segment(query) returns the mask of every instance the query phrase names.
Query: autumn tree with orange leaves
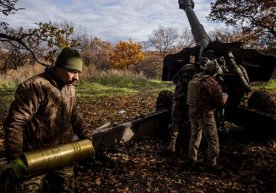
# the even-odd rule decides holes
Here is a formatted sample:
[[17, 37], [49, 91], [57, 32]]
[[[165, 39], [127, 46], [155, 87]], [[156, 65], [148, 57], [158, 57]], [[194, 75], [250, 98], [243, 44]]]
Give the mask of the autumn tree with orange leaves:
[[127, 41], [120, 41], [116, 44], [110, 57], [111, 63], [113, 68], [117, 69], [124, 70], [128, 69], [130, 65], [137, 65], [139, 62], [144, 60], [144, 54], [142, 50], [142, 45], [131, 40]]

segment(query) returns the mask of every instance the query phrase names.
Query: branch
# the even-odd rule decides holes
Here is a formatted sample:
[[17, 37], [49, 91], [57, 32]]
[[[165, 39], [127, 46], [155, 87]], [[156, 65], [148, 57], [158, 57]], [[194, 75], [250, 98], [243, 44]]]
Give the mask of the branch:
[[48, 65], [44, 63], [39, 60], [36, 56], [32, 49], [28, 47], [25, 43], [24, 41], [23, 43], [23, 39], [26, 34], [21, 36], [22, 37], [11, 36], [6, 34], [0, 33], [0, 41], [4, 41], [8, 40], [10, 41], [14, 41], [18, 43], [24, 47], [27, 51], [29, 51], [35, 60], [35, 61], [44, 66], [46, 66]]
[[[13, 13], [19, 10], [26, 9], [24, 8], [15, 8], [15, 4], [16, 4], [18, 0], [9, 1], [5, 0], [1, 0], [0, 3], [1, 7], [2, 7], [4, 8], [0, 10], [3, 14], [7, 16], [11, 13], [13, 14]], [[12, 12], [13, 10], [14, 12]]]

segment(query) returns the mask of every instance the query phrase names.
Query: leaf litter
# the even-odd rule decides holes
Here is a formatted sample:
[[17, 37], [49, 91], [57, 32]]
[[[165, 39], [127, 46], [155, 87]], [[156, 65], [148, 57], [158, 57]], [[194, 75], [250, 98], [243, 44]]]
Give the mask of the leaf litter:
[[[131, 141], [123, 144], [119, 144], [116, 148], [109, 150], [97, 153], [95, 159], [90, 158], [82, 162], [76, 163], [76, 192], [120, 192], [124, 193], [147, 192], [192, 192], [196, 193], [207, 192], [214, 193], [219, 192], [276, 192], [276, 140], [269, 136], [256, 134], [230, 123], [226, 123], [227, 129], [219, 131], [220, 142], [221, 150], [218, 162], [223, 166], [222, 170], [216, 172], [208, 170], [204, 164], [206, 148], [206, 144], [202, 143], [199, 152], [199, 157], [202, 162], [198, 168], [194, 169], [187, 167], [187, 148], [184, 142], [183, 149], [172, 157], [165, 154], [166, 141], [156, 137], [149, 136]], [[107, 122], [121, 122], [133, 119], [155, 110], [155, 101], [157, 96], [145, 95], [130, 95], [119, 97], [110, 97], [103, 101], [92, 101], [85, 104], [81, 104], [83, 113], [90, 113], [91, 116], [87, 119], [91, 126], [98, 127]], [[91, 113], [96, 109], [95, 114]], [[121, 111], [125, 113], [117, 113]]]
[[[187, 147], [178, 152], [174, 157], [167, 156], [164, 152], [166, 141], [155, 137], [146, 137], [138, 139], [119, 145], [114, 149], [96, 153], [96, 158], [90, 158], [74, 163], [75, 167], [75, 192], [80, 193], [87, 193], [91, 192], [100, 193], [109, 193], [113, 192], [128, 193], [161, 192], [189, 192], [193, 193], [210, 192], [210, 193], [233, 192], [241, 193], [246, 192], [264, 192], [268, 193], [276, 192], [276, 139], [261, 132], [256, 134], [232, 124], [226, 123], [226, 130], [219, 130], [220, 144], [220, 154], [218, 162], [223, 165], [223, 170], [216, 172], [212, 172], [208, 170], [203, 163], [197, 169], [193, 169], [186, 166], [187, 160]], [[80, 102], [80, 110], [87, 124], [94, 129], [108, 122], [118, 123], [136, 118], [155, 110], [156, 96], [148, 94], [133, 95], [114, 97], [106, 97], [100, 100], [97, 98], [91, 98], [86, 101]], [[199, 158], [204, 161], [206, 144], [202, 143], [199, 152]], [[0, 134], [0, 148], [1, 158], [4, 154], [3, 149], [3, 140], [4, 136], [2, 132]]]

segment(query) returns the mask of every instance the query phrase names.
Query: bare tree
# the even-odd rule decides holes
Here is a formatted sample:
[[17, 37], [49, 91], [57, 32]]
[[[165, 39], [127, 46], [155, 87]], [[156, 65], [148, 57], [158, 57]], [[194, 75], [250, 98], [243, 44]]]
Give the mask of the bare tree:
[[226, 43], [233, 42], [242, 42], [244, 38], [243, 34], [242, 36], [242, 31], [238, 29], [220, 28], [219, 29], [215, 29], [215, 30], [210, 32], [209, 34], [210, 38], [214, 41], [214, 40], [218, 40], [222, 42], [228, 42]]
[[192, 34], [190, 30], [187, 29], [189, 28], [185, 28], [182, 33], [183, 34], [180, 34], [179, 38], [178, 47], [178, 51], [182, 50], [184, 48], [188, 47], [195, 46], [195, 42]]
[[156, 50], [158, 50], [159, 54], [162, 59], [171, 52], [172, 52], [173, 48], [177, 45], [179, 37], [179, 35], [176, 28], [159, 26], [158, 29], [154, 30], [152, 34], [147, 42], [147, 47], [152, 48]]
[[92, 39], [88, 37], [88, 35], [84, 36], [81, 42], [82, 48], [82, 54], [86, 65], [90, 65], [93, 64], [97, 69], [102, 70], [106, 70], [111, 68], [110, 54], [112, 53], [113, 47], [112, 49], [112, 44], [109, 42], [104, 41], [97, 37], [92, 38]]

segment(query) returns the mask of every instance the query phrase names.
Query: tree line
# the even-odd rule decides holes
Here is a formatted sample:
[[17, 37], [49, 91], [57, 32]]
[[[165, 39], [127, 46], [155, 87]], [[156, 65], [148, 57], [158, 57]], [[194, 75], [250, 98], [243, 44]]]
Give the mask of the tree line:
[[[5, 71], [10, 68], [17, 68], [27, 63], [39, 63], [43, 65], [52, 64], [61, 48], [68, 46], [74, 47], [80, 50], [83, 56], [86, 65], [93, 65], [100, 70], [106, 70], [111, 68], [125, 70], [142, 71], [148, 76], [155, 76], [159, 68], [161, 68], [164, 57], [169, 54], [179, 52], [181, 49], [195, 45], [192, 35], [189, 29], [185, 28], [180, 34], [176, 28], [160, 26], [152, 32], [147, 41], [141, 42], [135, 42], [130, 39], [127, 41], [120, 41], [114, 44], [100, 39], [99, 37], [92, 37], [84, 32], [78, 32], [74, 25], [66, 22], [57, 24], [50, 21], [46, 23], [36, 23], [36, 27], [26, 29], [22, 27], [15, 29], [11, 28], [8, 23], [2, 21], [0, 24], [0, 44], [1, 48], [0, 52], [1, 56], [0, 65], [1, 69]], [[229, 0], [218, 0], [211, 4], [211, 11], [208, 17], [209, 21], [220, 22], [224, 22], [228, 28], [223, 29], [219, 29], [209, 34], [212, 40], [216, 39], [224, 42], [241, 41], [245, 47], [270, 50], [275, 49], [276, 22], [275, 5], [273, 8], [273, 1], [267, 0], [243, 0], [239, 1]], [[16, 14], [17, 11], [24, 11], [24, 8], [18, 8], [16, 5], [19, 0], [0, 0], [0, 10], [3, 17], [7, 17], [12, 14]]]

